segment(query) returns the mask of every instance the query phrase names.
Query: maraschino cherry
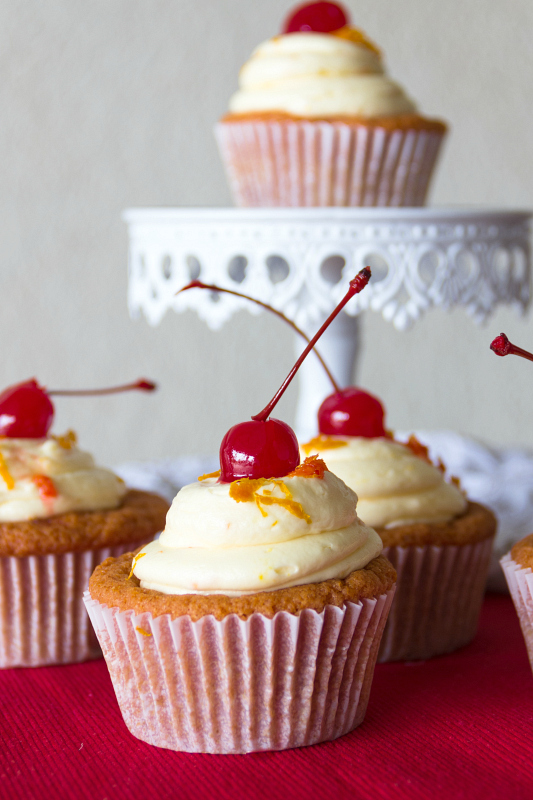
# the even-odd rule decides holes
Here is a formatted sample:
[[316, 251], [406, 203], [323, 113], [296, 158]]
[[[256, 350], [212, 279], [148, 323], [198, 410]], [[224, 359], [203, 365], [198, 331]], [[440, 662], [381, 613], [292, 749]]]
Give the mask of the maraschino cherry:
[[283, 27], [283, 33], [308, 32], [313, 32], [328, 33], [340, 29], [348, 24], [348, 17], [344, 9], [338, 3], [322, 1], [302, 5], [296, 8], [286, 20]]
[[54, 413], [54, 408], [50, 396], [88, 396], [103, 395], [133, 390], [152, 391], [157, 387], [153, 382], [141, 379], [133, 383], [103, 389], [87, 390], [47, 390], [38, 384], [34, 379], [9, 387], [0, 394], [0, 436], [12, 438], [33, 439], [45, 438], [52, 424]]
[[[315, 349], [315, 353], [326, 372], [334, 388], [334, 393], [325, 398], [318, 411], [318, 422], [319, 432], [324, 435], [353, 436], [368, 438], [375, 438], [387, 436], [384, 424], [385, 410], [380, 401], [373, 395], [356, 387], [347, 387], [341, 390], [319, 352]], [[289, 319], [281, 312], [264, 302], [237, 291], [203, 283], [199, 281], [193, 281], [180, 290], [180, 292], [195, 288], [200, 288], [229, 294], [249, 300], [273, 313], [282, 319], [309, 343], [310, 339], [293, 321]]]
[[[294, 470], [300, 464], [299, 447], [295, 433], [287, 424], [279, 420], [269, 418], [271, 413], [291, 382], [302, 363], [324, 332], [352, 297], [360, 292], [367, 284], [372, 273], [367, 266], [350, 282], [348, 291], [306, 347], [289, 374], [274, 397], [266, 407], [250, 421], [235, 425], [227, 432], [222, 441], [220, 449], [221, 482], [231, 482], [244, 478], [250, 479], [283, 477]], [[195, 280], [179, 291], [183, 291], [193, 288], [212, 288]], [[229, 290], [233, 294], [243, 296]]]
[[533, 361], [533, 354], [516, 346], [510, 342], [507, 336], [503, 333], [502, 333], [491, 342], [490, 348], [496, 355], [501, 356], [512, 354], [520, 356], [528, 360]]

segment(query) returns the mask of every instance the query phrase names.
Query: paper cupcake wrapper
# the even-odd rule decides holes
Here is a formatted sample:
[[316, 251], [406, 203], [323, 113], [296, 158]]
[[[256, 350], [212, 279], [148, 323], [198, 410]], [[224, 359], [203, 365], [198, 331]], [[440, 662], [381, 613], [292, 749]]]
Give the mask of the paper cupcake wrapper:
[[235, 204], [242, 207], [363, 206], [420, 206], [424, 204], [444, 133], [439, 131], [416, 128], [391, 130], [361, 123], [285, 120], [245, 120], [217, 123], [215, 133]]
[[28, 667], [77, 662], [100, 657], [101, 652], [83, 605], [83, 593], [96, 566], [110, 556], [116, 557], [139, 546], [137, 542], [112, 547], [54, 555], [15, 557], [0, 557], [0, 668]]
[[256, 612], [245, 622], [233, 614], [218, 622], [211, 614], [193, 623], [188, 615], [171, 620], [169, 615], [154, 617], [149, 613], [121, 612], [94, 601], [86, 591], [85, 604], [103, 651], [125, 723], [133, 735], [155, 746], [189, 752], [234, 753], [286, 749], [334, 739], [359, 726], [365, 714], [380, 640], [395, 589], [377, 598], [348, 604], [342, 609], [330, 605], [320, 614], [306, 608], [297, 616], [281, 611], [272, 620]]
[[385, 547], [383, 553], [391, 562], [397, 571], [397, 589], [394, 603], [384, 633], [378, 658], [379, 662], [426, 659], [441, 654], [452, 652], [470, 642], [475, 636], [485, 589], [492, 548], [492, 538], [475, 544], [463, 546]]
[[509, 589], [510, 593], [518, 615], [527, 650], [530, 663], [533, 670], [533, 574], [531, 569], [522, 567], [512, 559], [509, 552], [500, 561]]

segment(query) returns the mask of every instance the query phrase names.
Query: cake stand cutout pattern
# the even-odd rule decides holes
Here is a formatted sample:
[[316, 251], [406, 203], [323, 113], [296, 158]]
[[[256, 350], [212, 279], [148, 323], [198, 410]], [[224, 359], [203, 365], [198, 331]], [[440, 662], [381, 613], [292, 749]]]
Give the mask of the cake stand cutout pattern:
[[[377, 311], [400, 331], [406, 331], [432, 307], [462, 307], [480, 323], [500, 304], [510, 305], [523, 314], [530, 302], [530, 213], [520, 211], [410, 208], [206, 209], [130, 209], [124, 213], [130, 236], [128, 303], [133, 318], [143, 312], [150, 325], [158, 325], [167, 310], [195, 310], [211, 329], [217, 330], [237, 311], [244, 308], [254, 315], [262, 310], [241, 298], [195, 290], [176, 296], [177, 290], [193, 279], [242, 291], [276, 307], [312, 335], [346, 292], [349, 280], [364, 266], [369, 265], [374, 276], [365, 291], [353, 298], [322, 339], [319, 348], [341, 386], [352, 383], [358, 345], [358, 315], [366, 309]], [[295, 428], [304, 439], [316, 433], [316, 411], [331, 387], [317, 359], [309, 357], [300, 372], [300, 388]], [[304, 345], [299, 337], [294, 346], [298, 354]]]

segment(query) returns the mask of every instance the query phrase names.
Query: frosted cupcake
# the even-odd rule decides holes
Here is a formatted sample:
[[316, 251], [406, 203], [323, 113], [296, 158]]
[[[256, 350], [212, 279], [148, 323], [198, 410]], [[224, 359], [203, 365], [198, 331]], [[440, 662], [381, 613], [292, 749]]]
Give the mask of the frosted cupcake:
[[100, 656], [101, 652], [84, 609], [82, 596], [94, 567], [110, 555], [117, 556], [150, 540], [163, 528], [168, 503], [154, 494], [128, 490], [117, 475], [96, 465], [91, 455], [79, 449], [73, 431], [61, 437], [48, 434], [53, 408], [44, 390], [33, 380], [5, 391], [0, 400], [0, 668], [76, 662]]
[[445, 480], [443, 467], [431, 464], [426, 449], [413, 436], [406, 445], [383, 435], [374, 437], [322, 435], [303, 445], [302, 452], [318, 453], [333, 471], [358, 494], [358, 511], [364, 521], [376, 529], [384, 544], [383, 552], [398, 571], [398, 586], [395, 600], [383, 638], [379, 657], [380, 661], [424, 659], [453, 651], [469, 643], [476, 633], [497, 523], [491, 511], [466, 499], [456, 483]]
[[[510, 551], [500, 561], [520, 623], [526, 646], [530, 663], [533, 670], [533, 533], [515, 544]], [[511, 343], [505, 334], [503, 332], [492, 341], [490, 348], [497, 356], [505, 356], [511, 354], [520, 356], [533, 362], [533, 354]]]
[[286, 32], [259, 45], [240, 71], [238, 91], [230, 98], [229, 112], [216, 127], [216, 135], [234, 199], [238, 206], [419, 206], [424, 204], [432, 174], [446, 129], [445, 123], [420, 116], [414, 101], [385, 72], [380, 51], [362, 32], [347, 25], [346, 15], [337, 4], [321, 2], [298, 9], [285, 27]]
[[[106, 659], [123, 717], [132, 734], [159, 747], [195, 752], [232, 753], [285, 749], [334, 739], [352, 730], [363, 721], [381, 636], [394, 592], [395, 571], [383, 555], [380, 537], [357, 517], [355, 494], [316, 457], [300, 463], [297, 439], [287, 424], [268, 417], [294, 374], [294, 370], [271, 403], [251, 421], [232, 427], [220, 447], [220, 471], [182, 489], [174, 499], [161, 538], [136, 553], [108, 560], [94, 571], [85, 601]], [[362, 283], [353, 280], [348, 297], [360, 290], [368, 278]]]

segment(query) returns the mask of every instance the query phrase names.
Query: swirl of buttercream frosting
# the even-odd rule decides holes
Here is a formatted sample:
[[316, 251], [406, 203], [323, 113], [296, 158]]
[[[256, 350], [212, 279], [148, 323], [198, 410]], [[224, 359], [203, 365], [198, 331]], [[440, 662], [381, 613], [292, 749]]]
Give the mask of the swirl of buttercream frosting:
[[103, 510], [117, 507], [126, 493], [124, 482], [111, 471], [96, 466], [92, 455], [82, 451], [76, 446], [74, 434], [63, 437], [49, 437], [45, 439], [28, 439], [0, 438], [0, 522], [15, 522], [48, 517], [73, 511], [90, 511]]
[[457, 486], [446, 481], [441, 470], [403, 444], [388, 438], [375, 438], [328, 436], [314, 439], [301, 447], [302, 454], [317, 453], [338, 476], [358, 494], [358, 512], [365, 523], [374, 527], [393, 527], [414, 522], [446, 522], [464, 512], [468, 503]]
[[259, 45], [240, 71], [238, 91], [230, 98], [229, 109], [232, 114], [243, 114], [259, 112], [279, 112], [302, 118], [353, 117], [370, 118], [416, 112], [416, 106], [400, 86], [385, 73], [378, 51], [340, 36], [310, 32], [288, 34], [275, 37]]
[[142, 587], [170, 594], [220, 594], [235, 596], [284, 588], [336, 578], [342, 578], [367, 564], [381, 552], [382, 545], [378, 535], [359, 520], [356, 512], [357, 496], [329, 471], [320, 478], [295, 476], [259, 482], [247, 500], [238, 500], [232, 490], [235, 484], [222, 483], [212, 478], [184, 487], [177, 495], [168, 513], [166, 527], [160, 538], [143, 548], [135, 558], [133, 570]]

